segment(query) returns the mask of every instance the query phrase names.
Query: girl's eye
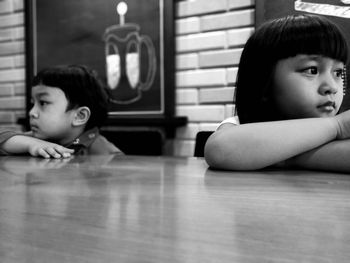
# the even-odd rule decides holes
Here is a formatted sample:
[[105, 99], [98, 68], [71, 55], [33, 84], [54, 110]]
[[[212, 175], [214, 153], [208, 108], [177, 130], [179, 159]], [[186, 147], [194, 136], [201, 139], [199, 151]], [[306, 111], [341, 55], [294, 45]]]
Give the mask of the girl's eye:
[[339, 70], [335, 70], [335, 73], [336, 77], [341, 78], [343, 78], [344, 74], [344, 70], [342, 69], [337, 69]]
[[315, 75], [319, 72], [318, 71], [317, 67], [309, 67], [308, 69], [307, 67], [304, 71], [306, 74]]

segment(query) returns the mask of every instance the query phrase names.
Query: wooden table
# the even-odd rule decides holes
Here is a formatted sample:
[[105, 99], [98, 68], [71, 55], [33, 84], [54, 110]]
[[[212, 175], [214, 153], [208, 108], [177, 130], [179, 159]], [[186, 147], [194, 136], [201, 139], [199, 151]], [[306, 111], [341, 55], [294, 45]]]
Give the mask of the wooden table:
[[202, 158], [183, 158], [128, 156], [91, 156], [87, 157], [75, 157], [69, 160], [49, 160], [27, 157], [0, 157], [0, 263], [17, 262], [33, 263], [78, 262], [177, 262], [181, 263], [198, 262], [337, 262], [350, 262], [350, 175], [319, 172], [295, 171], [228, 172], [210, 170]]

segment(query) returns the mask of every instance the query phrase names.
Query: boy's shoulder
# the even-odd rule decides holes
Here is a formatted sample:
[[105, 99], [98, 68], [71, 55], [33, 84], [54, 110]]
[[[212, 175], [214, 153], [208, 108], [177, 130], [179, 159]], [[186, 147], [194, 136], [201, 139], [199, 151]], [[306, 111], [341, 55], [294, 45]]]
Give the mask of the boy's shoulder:
[[115, 145], [107, 140], [104, 136], [99, 133], [99, 129], [96, 127], [89, 130], [85, 131], [82, 135], [77, 138], [70, 144], [65, 147], [75, 149], [77, 155], [78, 154], [123, 154]]
[[30, 133], [26, 133], [12, 130], [0, 130], [0, 144], [12, 137], [16, 135], [26, 135], [30, 136]]

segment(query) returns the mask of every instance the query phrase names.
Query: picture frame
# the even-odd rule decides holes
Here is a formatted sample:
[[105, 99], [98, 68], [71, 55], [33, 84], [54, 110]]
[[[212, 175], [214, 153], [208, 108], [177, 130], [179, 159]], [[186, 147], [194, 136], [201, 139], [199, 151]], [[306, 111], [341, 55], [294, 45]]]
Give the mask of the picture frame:
[[[109, 118], [113, 119], [124, 118], [172, 118], [174, 114], [175, 102], [174, 67], [174, 27], [173, 0], [97, 0], [93, 1], [89, 0], [26, 0], [26, 57], [27, 65], [26, 70], [27, 114], [30, 106], [30, 92], [32, 77], [41, 69], [52, 65], [83, 64], [95, 70], [106, 86], [109, 94]], [[120, 7], [121, 2], [124, 6]]]
[[[271, 0], [260, 0], [256, 2], [256, 12], [255, 14], [256, 28], [266, 21], [280, 17], [293, 14], [310, 14], [324, 16], [339, 26], [346, 38], [350, 49], [350, 1], [346, 0], [281, 0], [277, 1]], [[346, 91], [340, 111], [344, 111], [350, 109], [350, 64], [346, 64], [347, 70], [347, 81]]]

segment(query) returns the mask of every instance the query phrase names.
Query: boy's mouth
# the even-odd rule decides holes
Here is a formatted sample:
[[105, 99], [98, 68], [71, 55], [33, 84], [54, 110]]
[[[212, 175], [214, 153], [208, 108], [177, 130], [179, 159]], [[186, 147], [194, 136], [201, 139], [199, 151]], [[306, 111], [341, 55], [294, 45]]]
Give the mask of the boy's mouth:
[[40, 128], [35, 124], [30, 124], [30, 127], [32, 131], [36, 131]]

